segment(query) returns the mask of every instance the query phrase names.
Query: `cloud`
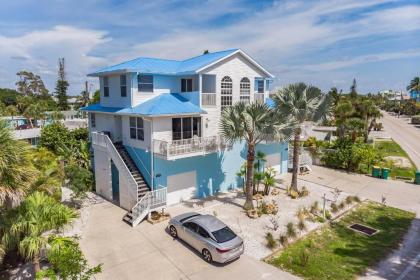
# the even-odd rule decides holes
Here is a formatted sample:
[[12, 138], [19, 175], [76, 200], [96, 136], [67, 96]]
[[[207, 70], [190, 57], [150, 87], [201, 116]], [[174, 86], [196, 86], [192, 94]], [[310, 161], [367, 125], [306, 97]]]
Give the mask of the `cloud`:
[[66, 66], [67, 77], [71, 86], [69, 92], [75, 91], [80, 92], [79, 84], [86, 80], [86, 74], [89, 69], [95, 68], [106, 64], [106, 59], [92, 55], [91, 52], [100, 45], [111, 41], [106, 32], [94, 30], [77, 28], [70, 26], [56, 26], [52, 28], [44, 30], [36, 30], [24, 34], [20, 36], [4, 36], [0, 35], [0, 65], [7, 65], [7, 78], [9, 82], [9, 87], [13, 87], [16, 80], [16, 73], [23, 69], [29, 70], [41, 75], [46, 82], [48, 88], [53, 89], [55, 80], [57, 73], [57, 61], [59, 57], [65, 57], [67, 63]]
[[349, 58], [345, 58], [341, 60], [337, 60], [323, 63], [315, 64], [304, 65], [299, 68], [310, 71], [329, 71], [346, 68], [361, 64], [376, 62], [391, 60], [402, 59], [416, 57], [420, 57], [420, 49], [416, 49], [414, 50], [409, 50], [402, 52], [381, 53], [358, 56], [353, 57]]

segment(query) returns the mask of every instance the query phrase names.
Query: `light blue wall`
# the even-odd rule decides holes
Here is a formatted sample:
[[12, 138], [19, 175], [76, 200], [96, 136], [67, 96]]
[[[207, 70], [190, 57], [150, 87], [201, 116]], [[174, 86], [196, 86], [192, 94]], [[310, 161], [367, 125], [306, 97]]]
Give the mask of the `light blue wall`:
[[[203, 156], [190, 157], [176, 160], [166, 160], [156, 156], [154, 158], [154, 173], [155, 177], [154, 182], [154, 186], [166, 186], [168, 176], [186, 172], [195, 171], [197, 176], [196, 180], [197, 190], [197, 197], [205, 197], [210, 196], [218, 192], [236, 188], [241, 186], [241, 180], [236, 174], [242, 164], [245, 162], [247, 150], [244, 142], [240, 143], [239, 142], [234, 144], [231, 150], [214, 153]], [[139, 159], [147, 166], [150, 166], [151, 154], [140, 149], [126, 146], [127, 150], [144, 176], [146, 181], [150, 186], [151, 178], [145, 172], [144, 168]], [[276, 153], [280, 153], [282, 160], [281, 165], [283, 173], [287, 172], [287, 143], [278, 144], [259, 144], [256, 151], [261, 151], [267, 155]]]
[[188, 100], [192, 103], [198, 106], [200, 106], [200, 99], [199, 92], [197, 91], [193, 91], [195, 92], [191, 92], [179, 93], [180, 95]]

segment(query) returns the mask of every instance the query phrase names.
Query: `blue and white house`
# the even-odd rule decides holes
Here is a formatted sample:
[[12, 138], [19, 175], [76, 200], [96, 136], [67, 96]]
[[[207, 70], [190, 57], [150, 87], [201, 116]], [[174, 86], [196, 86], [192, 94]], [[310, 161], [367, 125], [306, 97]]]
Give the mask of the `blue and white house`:
[[[119, 205], [129, 211], [124, 219], [133, 225], [137, 224], [152, 210], [193, 198], [204, 198], [221, 191], [242, 187], [242, 180], [236, 174], [246, 159], [245, 142], [237, 143], [228, 147], [219, 132], [219, 123], [222, 109], [237, 102], [267, 101], [273, 75], [239, 48], [206, 54], [180, 61], [142, 57], [98, 70], [88, 76], [99, 77], [100, 91], [100, 103], [81, 109], [89, 113], [89, 127], [92, 143], [97, 193]], [[287, 172], [288, 143], [260, 144], [257, 149], [264, 152], [267, 158], [267, 164], [275, 168], [279, 174]]]

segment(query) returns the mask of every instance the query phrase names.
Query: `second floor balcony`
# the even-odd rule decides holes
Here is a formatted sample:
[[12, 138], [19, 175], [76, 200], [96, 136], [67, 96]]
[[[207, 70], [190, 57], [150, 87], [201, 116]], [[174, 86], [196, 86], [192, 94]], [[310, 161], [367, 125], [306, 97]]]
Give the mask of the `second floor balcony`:
[[153, 142], [154, 144], [154, 154], [158, 155], [166, 159], [175, 159], [182, 158], [199, 155], [203, 155], [215, 152], [226, 149], [230, 147], [226, 141], [220, 136], [200, 137], [195, 137], [187, 139], [168, 141], [155, 139]]

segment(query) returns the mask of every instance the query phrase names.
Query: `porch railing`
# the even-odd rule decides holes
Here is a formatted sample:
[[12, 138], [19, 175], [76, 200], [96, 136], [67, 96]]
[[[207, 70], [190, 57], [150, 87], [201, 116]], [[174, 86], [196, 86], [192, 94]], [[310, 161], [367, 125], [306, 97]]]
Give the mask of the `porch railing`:
[[190, 139], [174, 140], [171, 142], [160, 140], [154, 139], [154, 153], [159, 154], [168, 158], [174, 156], [185, 155], [193, 153], [209, 153], [218, 151], [219, 149], [223, 149], [228, 148], [228, 144], [226, 142], [222, 137], [218, 136], [213, 136], [209, 137], [194, 137]]
[[106, 134], [98, 132], [92, 132], [91, 134], [92, 140], [92, 144], [100, 146], [106, 149], [108, 154], [114, 163], [118, 170], [123, 176], [122, 176], [131, 189], [137, 194], [138, 189], [138, 185], [136, 181], [129, 170], [127, 166], [124, 162], [111, 140]]
[[152, 191], [147, 192], [137, 203], [132, 209], [132, 225], [133, 227], [137, 225], [153, 210], [161, 207], [165, 207], [167, 203], [167, 188], [159, 185], [159, 189]]
[[254, 100], [258, 102], [262, 102], [266, 101], [264, 99], [264, 94], [262, 93], [255, 93], [254, 96]]
[[202, 106], [216, 106], [216, 94], [214, 93], [202, 93], [201, 98], [202, 96]]

